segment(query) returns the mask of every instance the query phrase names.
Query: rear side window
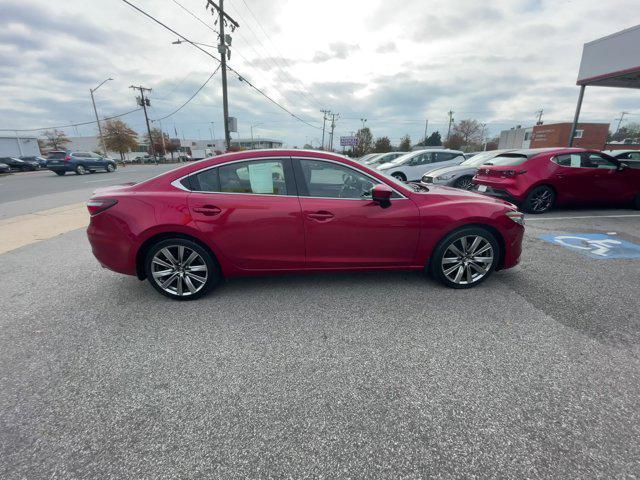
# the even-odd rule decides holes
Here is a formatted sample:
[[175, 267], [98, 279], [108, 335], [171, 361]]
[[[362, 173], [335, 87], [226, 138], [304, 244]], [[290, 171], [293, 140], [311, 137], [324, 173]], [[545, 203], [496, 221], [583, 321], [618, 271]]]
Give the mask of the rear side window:
[[270, 159], [263, 161], [255, 161], [239, 162], [214, 168], [197, 173], [190, 177], [190, 186], [193, 191], [234, 193], [288, 195], [288, 192], [284, 161], [279, 159]]
[[577, 168], [581, 167], [582, 163], [582, 155], [578, 153], [571, 154], [565, 154], [554, 157], [553, 161], [560, 166]]
[[66, 157], [66, 153], [64, 152], [51, 152], [47, 155], [47, 159], [62, 159]]
[[525, 155], [500, 155], [484, 163], [485, 165], [508, 166], [515, 166], [520, 165], [527, 161], [528, 157]]

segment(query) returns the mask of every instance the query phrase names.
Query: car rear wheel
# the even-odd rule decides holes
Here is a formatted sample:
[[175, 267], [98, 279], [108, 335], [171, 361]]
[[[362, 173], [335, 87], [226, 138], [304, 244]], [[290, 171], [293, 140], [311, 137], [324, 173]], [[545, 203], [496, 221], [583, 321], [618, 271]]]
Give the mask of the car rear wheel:
[[470, 288], [486, 280], [496, 268], [500, 254], [500, 248], [493, 234], [481, 227], [466, 227], [451, 233], [440, 242], [434, 251], [430, 263], [430, 272], [432, 276], [448, 287], [457, 289]]
[[75, 170], [76, 174], [80, 175], [84, 175], [86, 172], [86, 168], [82, 165], [77, 165], [76, 169]]
[[55, 171], [56, 174], [60, 176], [64, 176], [66, 172], [67, 171]]
[[457, 188], [465, 190], [470, 190], [472, 186], [472, 176], [465, 176], [460, 178], [454, 183], [454, 187]]
[[219, 270], [211, 254], [205, 249], [195, 242], [180, 238], [162, 240], [152, 246], [146, 255], [145, 269], [148, 280], [155, 289], [167, 297], [178, 300], [191, 300], [199, 298], [207, 293], [220, 279]]
[[523, 208], [527, 213], [540, 214], [548, 211], [554, 206], [556, 194], [552, 188], [543, 185], [535, 188], [528, 194], [523, 204]]
[[114, 172], [116, 168], [115, 167], [113, 164], [109, 163], [106, 167], [106, 171], [110, 173]]
[[406, 177], [403, 173], [399, 172], [396, 172], [392, 174], [393, 177], [401, 181], [406, 182], [407, 178]]

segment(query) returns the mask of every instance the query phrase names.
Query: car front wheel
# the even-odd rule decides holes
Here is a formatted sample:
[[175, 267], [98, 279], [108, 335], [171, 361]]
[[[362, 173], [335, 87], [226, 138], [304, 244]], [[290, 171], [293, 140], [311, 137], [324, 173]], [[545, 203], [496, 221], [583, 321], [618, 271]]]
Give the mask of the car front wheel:
[[204, 248], [192, 241], [180, 238], [159, 241], [147, 253], [145, 264], [145, 270], [148, 280], [155, 289], [167, 297], [178, 300], [193, 300], [205, 295], [220, 279], [218, 267], [211, 254]]
[[465, 176], [460, 178], [454, 183], [454, 187], [457, 188], [466, 190], [470, 190], [472, 186], [472, 177], [470, 176]]
[[500, 254], [500, 248], [493, 234], [484, 228], [476, 227], [467, 227], [451, 233], [440, 242], [434, 251], [430, 263], [430, 274], [447, 287], [459, 289], [472, 287], [486, 280], [496, 268]]
[[113, 164], [109, 163], [106, 167], [106, 171], [110, 173], [114, 172], [116, 168], [115, 167]]
[[406, 182], [407, 178], [406, 177], [403, 173], [397, 172], [396, 172], [392, 174], [393, 177], [401, 181]]

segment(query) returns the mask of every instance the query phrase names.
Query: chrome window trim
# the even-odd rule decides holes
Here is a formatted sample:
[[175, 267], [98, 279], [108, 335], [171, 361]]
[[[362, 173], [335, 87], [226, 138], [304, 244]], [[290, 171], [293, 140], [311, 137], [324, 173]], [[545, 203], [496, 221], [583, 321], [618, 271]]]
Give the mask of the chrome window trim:
[[405, 195], [390, 185], [369, 174], [338, 161], [314, 157], [284, 156], [274, 156], [272, 157], [260, 157], [252, 159], [242, 159], [218, 164], [195, 171], [185, 175], [171, 182], [170, 185], [181, 190], [193, 193], [218, 194], [227, 195], [248, 195], [274, 197], [284, 197], [324, 199], [360, 201], [372, 201], [371, 199], [363, 198], [318, 197], [307, 196], [303, 196], [298, 193], [294, 195], [267, 194], [259, 193], [231, 192], [205, 191], [197, 191], [191, 190], [182, 185], [181, 181], [189, 176], [198, 174], [222, 166], [230, 165], [235, 163], [289, 158], [299, 160], [312, 160], [333, 163], [355, 171], [370, 178], [377, 183], [383, 183], [389, 187], [401, 197], [392, 199], [394, 201], [408, 199]]

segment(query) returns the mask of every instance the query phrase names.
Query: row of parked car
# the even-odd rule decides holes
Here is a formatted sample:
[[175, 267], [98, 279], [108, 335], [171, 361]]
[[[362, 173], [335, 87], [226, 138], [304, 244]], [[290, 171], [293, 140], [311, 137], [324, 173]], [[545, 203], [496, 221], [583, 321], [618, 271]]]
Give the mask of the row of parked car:
[[640, 209], [640, 151], [634, 150], [601, 151], [575, 148], [548, 148], [544, 149], [497, 150], [465, 154], [461, 151], [438, 149], [409, 152], [391, 152], [383, 154], [371, 154], [360, 158], [359, 161], [403, 181], [420, 183], [424, 185], [441, 185], [475, 191], [507, 200], [520, 206], [529, 213], [543, 213], [558, 205], [581, 204], [631, 204]]
[[34, 171], [42, 168], [46, 168], [46, 159], [40, 156], [26, 156], [22, 157], [0, 157], [0, 173], [9, 173], [13, 171]]

